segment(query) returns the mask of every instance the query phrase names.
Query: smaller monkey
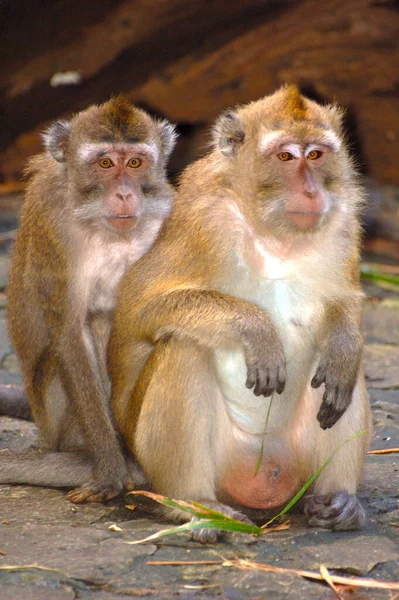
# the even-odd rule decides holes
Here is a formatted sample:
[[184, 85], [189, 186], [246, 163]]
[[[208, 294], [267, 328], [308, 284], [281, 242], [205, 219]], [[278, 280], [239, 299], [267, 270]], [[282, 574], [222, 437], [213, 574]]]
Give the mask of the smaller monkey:
[[[98, 106], [93, 106], [79, 113], [70, 121], [57, 121], [43, 134], [46, 152], [32, 159], [27, 170], [29, 181], [12, 258], [8, 287], [9, 332], [20, 362], [26, 392], [33, 416], [48, 453], [21, 455], [3, 452], [0, 467], [0, 482], [58, 486], [79, 486], [67, 495], [72, 502], [105, 500], [132, 486], [132, 478], [124, 457], [109, 408], [110, 385], [106, 365], [106, 350], [116, 298], [116, 288], [126, 268], [141, 257], [152, 245], [171, 207], [173, 191], [167, 180], [165, 166], [177, 138], [173, 127], [168, 121], [157, 121], [122, 97], [118, 97]], [[20, 398], [21, 411], [26, 414], [26, 403]]]
[[[153, 248], [127, 272], [121, 286], [108, 352], [112, 392], [111, 403], [118, 427], [155, 492], [172, 497], [199, 501], [244, 519], [236, 508], [269, 509], [285, 505], [346, 438], [370, 427], [370, 413], [361, 365], [362, 339], [359, 330], [363, 299], [358, 270], [360, 235], [357, 213], [363, 198], [343, 140], [340, 110], [333, 106], [323, 107], [302, 96], [295, 86], [286, 86], [272, 95], [223, 115], [215, 124], [213, 151], [186, 169], [179, 183], [174, 209]], [[311, 525], [335, 529], [352, 529], [361, 526], [366, 515], [356, 495], [367, 444], [367, 436], [356, 438], [322, 471], [304, 505]], [[193, 534], [199, 541], [215, 541], [216, 533], [205, 529]], [[255, 473], [262, 447], [263, 451], [259, 472]]]

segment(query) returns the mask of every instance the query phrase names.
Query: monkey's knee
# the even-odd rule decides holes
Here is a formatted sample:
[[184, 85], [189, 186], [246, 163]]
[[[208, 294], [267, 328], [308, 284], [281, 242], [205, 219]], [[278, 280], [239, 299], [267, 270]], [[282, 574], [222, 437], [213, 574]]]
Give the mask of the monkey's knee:
[[308, 518], [309, 526], [320, 527], [337, 531], [342, 530], [355, 530], [361, 528], [365, 521], [366, 515], [364, 510], [357, 496], [344, 491], [323, 495], [309, 495], [305, 500], [304, 513]]

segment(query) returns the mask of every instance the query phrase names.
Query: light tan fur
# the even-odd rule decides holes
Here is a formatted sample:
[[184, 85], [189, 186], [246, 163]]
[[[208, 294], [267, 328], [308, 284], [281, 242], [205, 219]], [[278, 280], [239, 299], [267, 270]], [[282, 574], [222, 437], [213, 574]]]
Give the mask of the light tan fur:
[[[112, 388], [112, 405], [118, 427], [157, 492], [180, 498], [212, 502], [223, 500], [231, 504], [243, 497], [248, 506], [270, 507], [286, 502], [347, 437], [370, 427], [370, 416], [360, 361], [362, 345], [359, 328], [363, 300], [358, 275], [360, 233], [357, 215], [363, 199], [341, 132], [341, 113], [335, 106], [323, 107], [305, 98], [293, 86], [222, 116], [214, 128], [214, 148], [209, 154], [186, 169], [180, 182], [174, 211], [154, 246], [139, 263], [130, 268], [121, 284], [108, 356]], [[362, 510], [354, 495], [360, 477], [368, 435], [352, 440], [334, 459], [314, 485], [314, 497], [332, 493], [342, 518], [326, 519], [309, 512], [311, 523], [337, 528], [358, 527], [363, 520]], [[288, 211], [304, 200], [311, 202], [319, 195], [324, 205], [311, 228], [296, 227], [297, 214], [290, 220]], [[281, 149], [302, 159], [304, 174], [287, 175], [277, 157]], [[324, 162], [314, 170], [307, 155], [321, 147]], [[263, 439], [264, 447], [260, 473], [253, 475]], [[256, 396], [250, 388], [256, 378], [255, 391], [273, 399]], [[246, 497], [246, 489], [253, 489], [253, 497]], [[266, 414], [272, 401], [266, 432]]]

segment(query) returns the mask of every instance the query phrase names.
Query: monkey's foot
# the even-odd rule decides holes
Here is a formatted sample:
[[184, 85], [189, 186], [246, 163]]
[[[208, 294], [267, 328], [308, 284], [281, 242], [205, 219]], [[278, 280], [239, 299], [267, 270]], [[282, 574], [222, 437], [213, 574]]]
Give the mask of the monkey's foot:
[[124, 490], [131, 491], [134, 489], [134, 482], [130, 479], [123, 482], [110, 485], [102, 485], [93, 480], [83, 485], [68, 492], [67, 497], [68, 500], [73, 503], [100, 502], [104, 502], [120, 495]]
[[352, 530], [359, 529], [363, 524], [365, 520], [365, 512], [357, 496], [343, 491], [324, 495], [311, 495], [306, 497], [305, 501], [304, 512], [308, 519], [309, 525], [312, 526], [335, 530]]
[[[191, 539], [202, 544], [211, 543], [216, 543], [220, 537], [224, 535], [226, 532], [222, 530], [211, 529], [206, 527], [192, 530], [191, 533]], [[202, 502], [203, 505], [220, 512], [239, 521], [253, 525], [254, 524], [248, 517], [226, 505], [215, 502]], [[198, 521], [199, 517], [193, 517], [190, 521]]]

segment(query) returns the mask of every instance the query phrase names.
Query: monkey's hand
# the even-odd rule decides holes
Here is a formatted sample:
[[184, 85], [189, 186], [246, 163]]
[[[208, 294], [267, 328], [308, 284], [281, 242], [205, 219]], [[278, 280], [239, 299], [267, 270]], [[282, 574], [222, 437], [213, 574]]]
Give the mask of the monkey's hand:
[[269, 321], [264, 319], [262, 323], [253, 329], [246, 332], [244, 338], [244, 351], [247, 368], [247, 374], [246, 387], [249, 389], [254, 388], [253, 393], [257, 396], [262, 395], [266, 397], [271, 396], [275, 390], [279, 395], [284, 391], [286, 377], [285, 372], [286, 361], [282, 344], [275, 326]]
[[359, 334], [352, 334], [348, 333], [343, 336], [342, 332], [332, 339], [320, 361], [318, 368], [311, 382], [312, 388], [317, 388], [324, 383], [325, 387], [323, 398], [317, 417], [322, 429], [330, 429], [345, 412], [351, 401], [354, 388], [357, 380], [362, 351], [362, 340]]

